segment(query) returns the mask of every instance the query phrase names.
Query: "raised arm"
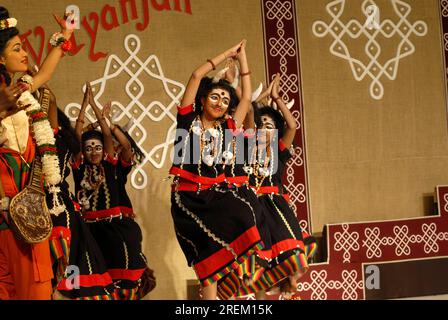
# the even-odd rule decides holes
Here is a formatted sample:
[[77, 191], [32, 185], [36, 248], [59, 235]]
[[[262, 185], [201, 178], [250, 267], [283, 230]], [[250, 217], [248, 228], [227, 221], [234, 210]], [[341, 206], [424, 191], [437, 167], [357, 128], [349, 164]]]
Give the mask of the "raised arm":
[[271, 95], [272, 99], [275, 101], [285, 120], [286, 124], [286, 129], [282, 139], [287, 149], [292, 145], [296, 133], [297, 125], [296, 121], [294, 117], [279, 94], [280, 80], [280, 75], [277, 73], [276, 77], [275, 77]]
[[181, 102], [181, 106], [187, 106], [195, 102], [195, 98], [202, 78], [207, 75], [211, 71], [217, 68], [215, 67], [220, 64], [228, 58], [233, 57], [237, 55], [237, 50], [242, 46], [243, 41], [233, 47], [225, 51], [212, 59], [208, 59], [206, 63], [203, 64], [194, 71], [191, 76], [189, 80], [183, 97]]
[[[235, 62], [234, 58], [230, 59], [227, 60], [229, 60], [228, 65], [228, 69], [225, 73], [224, 75], [224, 79], [228, 81], [233, 86], [234, 81], [235, 83], [235, 78], [237, 74], [237, 69], [238, 67]], [[239, 82], [235, 89], [238, 99], [241, 99], [242, 93], [241, 87], [239, 86]]]
[[58, 24], [60, 25], [61, 29], [60, 37], [53, 42], [51, 51], [48, 54], [41, 66], [39, 72], [36, 73], [33, 78], [33, 83], [31, 89], [32, 92], [36, 91], [39, 88], [44, 84], [50, 80], [58, 64], [65, 52], [63, 51], [67, 49], [66, 46], [72, 35], [73, 29], [67, 27], [68, 23], [65, 21], [73, 15], [71, 14], [68, 15], [64, 15], [64, 19], [53, 15]]
[[[272, 90], [274, 82], [273, 80], [268, 87], [262, 92], [256, 100], [257, 103], [264, 103], [264, 100], [267, 100], [267, 96], [268, 97], [272, 94]], [[267, 105], [267, 102], [266, 103]]]
[[87, 87], [87, 88], [90, 92], [89, 96], [90, 98], [89, 102], [94, 112], [100, 126], [103, 135], [104, 143], [104, 149], [107, 154], [111, 156], [113, 156], [115, 152], [113, 144], [113, 140], [111, 131], [107, 123], [105, 118], [102, 116], [101, 112], [95, 102], [91, 87], [89, 83], [88, 82]]
[[90, 97], [91, 92], [88, 89], [88, 83], [86, 83], [86, 86], [82, 103], [81, 108], [76, 121], [75, 128], [75, 134], [80, 144], [82, 141], [82, 137], [83, 129], [85, 121], [85, 112], [87, 107], [89, 103]]
[[233, 117], [236, 123], [237, 128], [240, 128], [242, 126], [251, 105], [251, 101], [252, 91], [250, 77], [250, 71], [248, 65], [246, 54], [246, 42], [247, 41], [243, 40], [238, 50], [237, 56], [240, 66], [240, 71], [242, 94], [240, 100]]
[[107, 118], [109, 120], [111, 132], [115, 137], [118, 142], [119, 142], [121, 149], [120, 155], [122, 160], [128, 163], [132, 161], [133, 156], [132, 147], [130, 142], [126, 136], [120, 129], [117, 125], [113, 124], [111, 114], [111, 102], [108, 102], [104, 107], [102, 111], [103, 117]]
[[53, 129], [57, 129], [59, 126], [58, 122], [57, 109], [57, 103], [55, 95], [49, 87], [46, 87], [47, 91], [48, 89], [50, 93], [50, 102], [48, 112], [48, 117], [50, 124]]

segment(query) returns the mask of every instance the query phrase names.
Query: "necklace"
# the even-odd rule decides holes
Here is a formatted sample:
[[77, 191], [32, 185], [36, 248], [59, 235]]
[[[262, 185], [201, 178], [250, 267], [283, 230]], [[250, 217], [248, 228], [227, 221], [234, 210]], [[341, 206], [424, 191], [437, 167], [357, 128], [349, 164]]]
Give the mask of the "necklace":
[[30, 169], [30, 165], [25, 159], [22, 154], [23, 153], [21, 148], [19, 140], [17, 134], [16, 128], [14, 123], [14, 119], [15, 118], [11, 117], [11, 123], [13, 127], [15, 137], [16, 141], [19, 151], [19, 155], [24, 164]]
[[250, 163], [253, 167], [249, 169], [249, 174], [252, 174], [254, 176], [255, 180], [256, 191], [258, 191], [263, 184], [266, 178], [269, 178], [270, 183], [272, 186], [272, 179], [274, 164], [274, 157], [272, 157], [273, 152], [271, 146], [267, 146], [266, 148], [260, 149], [258, 143], [254, 148], [251, 158]]
[[[84, 173], [84, 176], [80, 184], [82, 189], [78, 192], [77, 197], [84, 211], [90, 209], [90, 198], [98, 193], [101, 186], [105, 181], [105, 173], [104, 168], [101, 164], [98, 166], [94, 166], [93, 168], [88, 164]], [[89, 191], [93, 191], [88, 197], [87, 195]]]

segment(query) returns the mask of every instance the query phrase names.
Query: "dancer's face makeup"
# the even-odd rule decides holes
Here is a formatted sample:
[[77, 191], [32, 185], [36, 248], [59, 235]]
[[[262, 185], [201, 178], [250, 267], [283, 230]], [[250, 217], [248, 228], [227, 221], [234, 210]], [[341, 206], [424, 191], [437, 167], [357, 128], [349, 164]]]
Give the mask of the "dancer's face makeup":
[[86, 159], [89, 163], [96, 165], [100, 164], [101, 161], [103, 157], [103, 145], [101, 141], [97, 139], [89, 139], [84, 142], [84, 145], [83, 152]]
[[23, 48], [22, 43], [20, 40], [19, 36], [15, 36], [8, 41], [6, 46], [2, 53], [1, 52], [0, 61], [5, 65], [7, 72], [13, 74], [19, 72], [26, 72], [28, 69], [28, 56], [27, 52]]
[[202, 103], [204, 107], [203, 112], [210, 118], [217, 119], [223, 117], [227, 111], [230, 104], [230, 95], [228, 91], [224, 89], [218, 88], [214, 88], [216, 89], [211, 90], [205, 99], [203, 99]]
[[272, 117], [271, 117], [267, 115], [263, 115], [262, 117], [261, 115], [261, 126], [258, 133], [258, 138], [261, 143], [270, 143], [272, 139], [274, 136], [274, 131], [276, 128], [275, 122]]

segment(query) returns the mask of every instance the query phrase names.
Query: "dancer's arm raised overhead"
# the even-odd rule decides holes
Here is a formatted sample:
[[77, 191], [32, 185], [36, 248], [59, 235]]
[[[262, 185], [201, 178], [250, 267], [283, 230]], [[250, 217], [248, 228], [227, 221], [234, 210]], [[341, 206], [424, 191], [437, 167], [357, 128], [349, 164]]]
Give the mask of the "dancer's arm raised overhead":
[[285, 131], [282, 139], [284, 144], [286, 148], [290, 148], [294, 140], [296, 132], [297, 126], [296, 121], [294, 117], [279, 94], [280, 86], [280, 76], [278, 73], [274, 79], [274, 83], [272, 88], [271, 97], [276, 103], [279, 109], [283, 115], [286, 125]]
[[88, 83], [86, 83], [84, 95], [80, 110], [78, 116], [77, 121], [76, 119], [75, 130], [76, 137], [80, 143], [81, 145], [83, 129], [85, 121], [85, 112], [90, 100], [90, 95], [91, 93], [89, 89], [88, 91]]
[[97, 119], [103, 135], [104, 141], [104, 149], [106, 154], [113, 157], [115, 153], [113, 142], [112, 134], [111, 130], [108, 125], [105, 118], [103, 116], [95, 101], [90, 83], [87, 83], [87, 88], [90, 92], [89, 97], [89, 103], [91, 106], [94, 112]]
[[111, 109], [111, 102], [107, 102], [102, 111], [103, 117], [108, 119], [111, 126], [110, 128], [113, 135], [120, 144], [120, 156], [122, 160], [128, 163], [133, 160], [133, 155], [132, 146], [130, 142], [126, 136], [119, 127], [118, 125], [112, 124]]
[[239, 48], [240, 48], [245, 41], [243, 40], [236, 45], [215, 57], [211, 59], [207, 59], [207, 62], [203, 64], [194, 71], [190, 77], [183, 97], [181, 102], [181, 106], [187, 106], [195, 102], [196, 95], [202, 78], [208, 74], [212, 70], [216, 69], [216, 66], [220, 64], [228, 58], [235, 57]]
[[246, 51], [246, 42], [247, 41], [243, 40], [240, 47], [237, 50], [237, 58], [239, 62], [240, 66], [241, 88], [242, 92], [239, 103], [237, 107], [233, 117], [236, 123], [237, 128], [241, 127], [251, 106], [251, 102], [252, 90], [250, 72], [247, 60]]

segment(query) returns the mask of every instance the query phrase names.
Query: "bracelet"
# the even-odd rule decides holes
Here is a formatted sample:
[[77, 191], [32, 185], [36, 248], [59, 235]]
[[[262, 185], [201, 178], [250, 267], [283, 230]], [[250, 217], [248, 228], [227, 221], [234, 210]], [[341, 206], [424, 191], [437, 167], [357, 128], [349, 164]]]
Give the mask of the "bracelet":
[[208, 62], [212, 65], [212, 69], [215, 70], [216, 70], [216, 66], [211, 59], [207, 59], [207, 63]]
[[251, 74], [251, 71], [249, 71], [245, 73], [240, 73], [240, 75], [241, 77], [246, 76]]
[[72, 49], [71, 44], [71, 42], [64, 37], [61, 32], [55, 32], [51, 37], [49, 43], [50, 43], [52, 47], [56, 47], [60, 46], [60, 47], [64, 53], [69, 51]]

